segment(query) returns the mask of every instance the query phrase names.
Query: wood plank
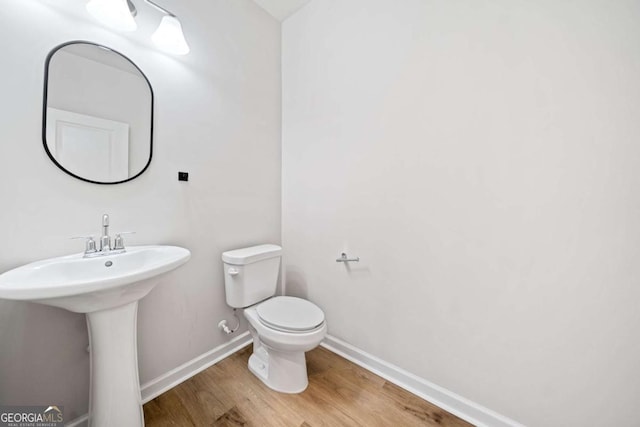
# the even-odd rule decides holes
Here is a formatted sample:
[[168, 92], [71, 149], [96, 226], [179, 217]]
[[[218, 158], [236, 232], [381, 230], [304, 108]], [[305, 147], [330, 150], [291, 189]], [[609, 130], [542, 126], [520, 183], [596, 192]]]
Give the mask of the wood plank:
[[309, 387], [301, 394], [287, 394], [275, 392], [267, 387], [248, 370], [247, 363], [252, 350], [250, 345], [144, 405], [145, 422], [147, 427], [199, 426], [232, 427], [324, 427], [344, 426], [355, 427], [416, 426], [467, 427], [472, 425], [453, 415], [325, 349], [320, 347], [307, 353], [307, 365], [309, 376]]

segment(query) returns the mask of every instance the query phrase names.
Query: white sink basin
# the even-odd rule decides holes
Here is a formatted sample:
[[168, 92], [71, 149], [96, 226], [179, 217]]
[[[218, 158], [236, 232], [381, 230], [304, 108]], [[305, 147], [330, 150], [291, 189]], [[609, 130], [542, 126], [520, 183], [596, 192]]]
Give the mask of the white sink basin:
[[148, 294], [157, 283], [156, 277], [180, 266], [190, 259], [190, 251], [181, 247], [167, 246], [128, 247], [125, 253], [86, 258], [81, 254], [59, 257], [28, 264], [0, 275], [0, 298], [5, 299], [29, 301], [64, 308], [73, 312], [86, 313], [90, 345], [91, 373], [89, 420], [89, 427], [109, 427], [113, 426], [140, 427], [144, 425], [139, 382], [137, 354], [137, 313], [138, 301]]
[[85, 313], [106, 309], [141, 299], [153, 288], [154, 283], [149, 283], [144, 280], [172, 270], [187, 262], [190, 257], [190, 251], [179, 246], [135, 246], [127, 248], [127, 252], [120, 254], [86, 258], [81, 254], [53, 258], [28, 264], [0, 275], [0, 299], [23, 300], [64, 308], [71, 311]]

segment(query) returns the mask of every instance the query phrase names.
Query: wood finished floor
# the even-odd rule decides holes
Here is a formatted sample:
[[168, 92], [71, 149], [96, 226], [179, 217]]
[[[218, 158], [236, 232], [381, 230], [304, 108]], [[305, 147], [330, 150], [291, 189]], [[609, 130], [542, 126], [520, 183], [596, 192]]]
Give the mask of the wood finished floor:
[[248, 370], [247, 363], [253, 347], [249, 346], [202, 372], [144, 405], [145, 422], [147, 427], [181, 426], [250, 426], [261, 427], [380, 426], [406, 427], [417, 426], [431, 426], [462, 427], [470, 424], [321, 347], [307, 353], [307, 365], [309, 376], [309, 387], [302, 394], [290, 395], [274, 392], [267, 387]]

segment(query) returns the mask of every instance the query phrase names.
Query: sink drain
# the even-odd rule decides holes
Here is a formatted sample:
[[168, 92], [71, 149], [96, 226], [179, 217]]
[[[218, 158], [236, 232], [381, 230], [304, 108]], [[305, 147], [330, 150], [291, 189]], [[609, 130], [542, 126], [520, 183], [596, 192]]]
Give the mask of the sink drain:
[[111, 267], [113, 264], [113, 262], [111, 261], [106, 261], [105, 264], [106, 267]]

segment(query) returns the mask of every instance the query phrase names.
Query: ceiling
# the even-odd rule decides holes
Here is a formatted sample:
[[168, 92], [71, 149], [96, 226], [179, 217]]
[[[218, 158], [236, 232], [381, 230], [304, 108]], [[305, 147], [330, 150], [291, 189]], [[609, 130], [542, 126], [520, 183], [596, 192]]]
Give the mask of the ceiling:
[[284, 20], [301, 8], [312, 0], [253, 0], [259, 5], [273, 16], [280, 21]]

